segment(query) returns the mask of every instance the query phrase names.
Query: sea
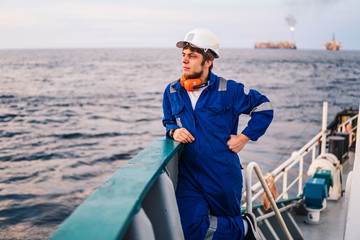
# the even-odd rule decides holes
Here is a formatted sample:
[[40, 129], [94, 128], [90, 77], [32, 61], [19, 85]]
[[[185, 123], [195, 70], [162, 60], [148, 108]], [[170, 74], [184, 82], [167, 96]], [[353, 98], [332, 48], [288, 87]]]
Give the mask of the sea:
[[[156, 139], [164, 138], [165, 130], [162, 124], [162, 104], [163, 92], [167, 84], [179, 78], [181, 74], [181, 49], [80, 49], [0, 50], [0, 239], [47, 239], [63, 220], [99, 186], [134, 156]], [[255, 142], [251, 142], [239, 153], [243, 166], [252, 161], [257, 161], [263, 172], [271, 171], [312, 138], [321, 128], [323, 102], [328, 101], [328, 124], [338, 111], [351, 108], [358, 109], [360, 101], [360, 51], [288, 50], [260, 49], [221, 49], [220, 58], [215, 60], [213, 72], [219, 76], [243, 83], [246, 87], [258, 90], [270, 99], [275, 109], [273, 122], [263, 137]], [[240, 116], [239, 131], [246, 126], [249, 116]]]

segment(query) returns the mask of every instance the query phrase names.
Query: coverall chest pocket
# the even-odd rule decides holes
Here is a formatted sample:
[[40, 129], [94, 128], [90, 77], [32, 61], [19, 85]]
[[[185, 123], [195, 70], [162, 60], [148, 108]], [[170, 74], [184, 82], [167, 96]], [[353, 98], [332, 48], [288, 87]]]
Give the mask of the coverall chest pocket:
[[207, 120], [209, 124], [207, 125], [210, 131], [215, 132], [221, 132], [226, 134], [230, 134], [231, 128], [232, 112], [230, 107], [226, 107], [225, 105], [221, 104], [215, 104], [217, 105], [212, 105], [207, 107], [207, 112], [206, 117], [207, 115]]

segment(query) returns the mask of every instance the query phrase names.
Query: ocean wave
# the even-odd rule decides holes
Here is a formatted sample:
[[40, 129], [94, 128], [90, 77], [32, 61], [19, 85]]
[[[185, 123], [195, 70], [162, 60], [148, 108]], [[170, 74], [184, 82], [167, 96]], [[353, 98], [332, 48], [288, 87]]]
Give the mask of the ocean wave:
[[0, 161], [6, 161], [17, 162], [26, 161], [43, 160], [43, 161], [55, 159], [63, 159], [67, 157], [67, 155], [66, 154], [58, 153], [32, 153], [34, 154], [27, 155], [21, 154], [23, 155], [9, 155], [1, 157], [0, 155]]
[[0, 131], [0, 137], [3, 138], [11, 138], [15, 136], [22, 135], [29, 133], [30, 132], [8, 132], [1, 130]]
[[50, 203], [44, 202], [46, 203], [41, 203], [26, 205], [19, 206], [17, 207], [13, 206], [6, 209], [0, 210], [0, 225], [5, 226], [9, 225], [13, 225], [27, 221], [31, 221], [33, 226], [34, 225], [48, 224], [54, 221], [56, 222], [60, 221], [65, 218], [70, 214], [72, 209], [68, 209], [70, 207], [59, 203]]
[[16, 97], [13, 95], [0, 95], [0, 99], [12, 99]]
[[9, 122], [16, 118], [17, 117], [19, 116], [16, 114], [3, 114], [5, 115], [0, 115], [0, 122]]
[[87, 172], [87, 173], [78, 174], [74, 174], [70, 175], [66, 174], [62, 176], [62, 180], [73, 180], [77, 181], [91, 179], [96, 177], [99, 176], [99, 173], [91, 173]]
[[95, 134], [89, 134], [77, 132], [75, 132], [73, 133], [59, 134], [49, 135], [49, 137], [54, 137], [62, 139], [80, 139], [78, 138], [85, 139], [89, 139], [94, 138], [99, 139], [104, 138], [124, 136], [133, 136], [145, 134], [144, 132], [139, 133], [133, 132], [124, 133], [116, 132], [99, 133]]
[[39, 174], [39, 172], [34, 172], [36, 173], [33, 173], [29, 175], [16, 176], [12, 176], [7, 179], [3, 180], [0, 181], [0, 183], [5, 183], [7, 184], [15, 182], [24, 181], [26, 180], [27, 181], [30, 179], [37, 177]]

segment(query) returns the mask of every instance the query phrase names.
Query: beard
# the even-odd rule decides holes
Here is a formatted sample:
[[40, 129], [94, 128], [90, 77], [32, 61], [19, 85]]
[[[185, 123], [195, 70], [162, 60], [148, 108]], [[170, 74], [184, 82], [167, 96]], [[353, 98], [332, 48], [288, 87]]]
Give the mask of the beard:
[[187, 78], [185, 79], [193, 79], [200, 78], [202, 76], [203, 72], [203, 70], [199, 71], [201, 72], [196, 72], [192, 74], [185, 74], [183, 75]]

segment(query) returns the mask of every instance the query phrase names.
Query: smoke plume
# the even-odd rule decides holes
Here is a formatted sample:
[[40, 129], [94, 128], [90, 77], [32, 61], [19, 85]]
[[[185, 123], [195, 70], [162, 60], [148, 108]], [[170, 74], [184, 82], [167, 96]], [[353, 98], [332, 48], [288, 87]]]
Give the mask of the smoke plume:
[[286, 17], [285, 18], [286, 21], [289, 26], [290, 27], [294, 27], [296, 23], [296, 20], [292, 14], [291, 14]]

